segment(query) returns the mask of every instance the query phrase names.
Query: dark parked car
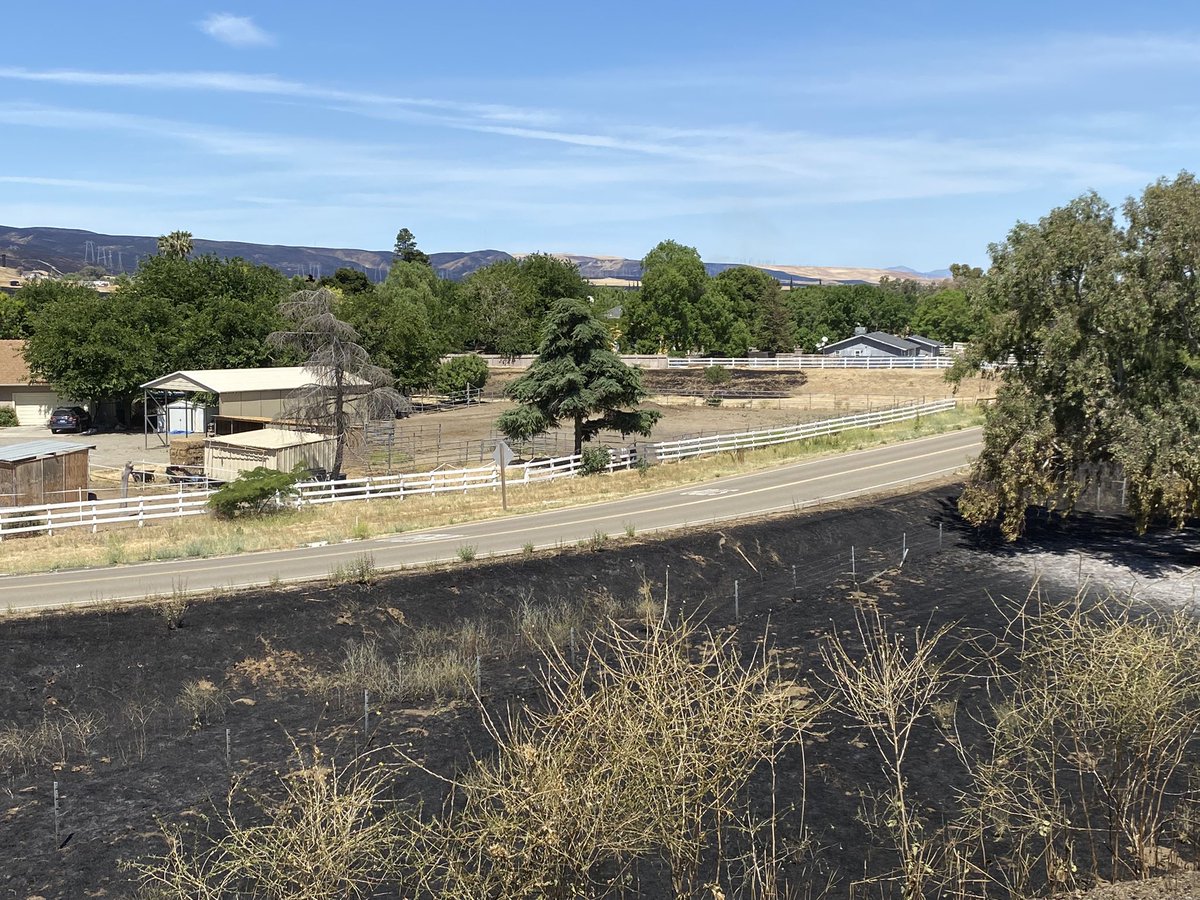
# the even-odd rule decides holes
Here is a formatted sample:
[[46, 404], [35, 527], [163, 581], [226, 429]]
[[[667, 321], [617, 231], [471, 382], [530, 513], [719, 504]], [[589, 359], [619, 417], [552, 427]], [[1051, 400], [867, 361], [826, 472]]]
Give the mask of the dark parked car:
[[53, 434], [58, 434], [64, 431], [73, 431], [82, 432], [92, 427], [92, 418], [86, 410], [80, 407], [58, 407], [53, 410], [49, 422], [49, 428]]

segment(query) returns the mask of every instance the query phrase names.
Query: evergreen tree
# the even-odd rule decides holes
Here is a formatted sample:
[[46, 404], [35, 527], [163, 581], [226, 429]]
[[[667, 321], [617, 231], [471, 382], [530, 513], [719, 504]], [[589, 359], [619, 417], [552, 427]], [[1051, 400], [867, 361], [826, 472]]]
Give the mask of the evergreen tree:
[[537, 358], [526, 373], [506, 387], [505, 393], [521, 406], [502, 414], [495, 423], [498, 429], [513, 441], [524, 441], [558, 426], [561, 421], [572, 422], [575, 454], [582, 453], [582, 445], [604, 429], [627, 434], [648, 435], [661, 414], [655, 411], [631, 409], [645, 398], [639, 370], [625, 365], [611, 348], [608, 330], [585, 300], [561, 299], [552, 306], [544, 322]]

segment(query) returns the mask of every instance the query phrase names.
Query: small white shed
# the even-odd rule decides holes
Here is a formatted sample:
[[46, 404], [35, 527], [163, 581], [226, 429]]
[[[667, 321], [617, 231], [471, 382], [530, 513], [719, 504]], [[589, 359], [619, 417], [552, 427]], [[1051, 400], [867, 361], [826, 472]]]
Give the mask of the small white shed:
[[303, 465], [311, 471], [320, 468], [328, 470], [332, 468], [336, 447], [335, 438], [326, 435], [276, 429], [263, 429], [249, 432], [210, 438], [205, 443], [205, 472], [209, 478], [224, 481], [232, 480], [242, 472], [261, 466], [278, 471], [289, 472], [298, 465]]
[[167, 404], [166, 408], [168, 431], [170, 435], [177, 435], [206, 434], [211, 421], [217, 412], [217, 407], [199, 404], [187, 399], [181, 399]]

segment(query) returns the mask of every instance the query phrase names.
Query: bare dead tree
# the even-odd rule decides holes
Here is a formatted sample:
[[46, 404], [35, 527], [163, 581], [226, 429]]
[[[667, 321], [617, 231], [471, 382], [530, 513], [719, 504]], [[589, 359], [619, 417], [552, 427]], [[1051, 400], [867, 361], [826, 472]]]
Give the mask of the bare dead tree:
[[359, 335], [351, 325], [337, 318], [333, 310], [337, 296], [326, 288], [296, 291], [280, 304], [279, 312], [291, 329], [272, 333], [268, 339], [269, 345], [282, 349], [296, 349], [307, 355], [304, 366], [311, 375], [311, 382], [292, 392], [278, 419], [308, 424], [336, 437], [336, 447], [332, 475], [341, 473], [347, 437], [353, 428], [378, 418], [393, 418], [408, 402], [395, 388], [393, 377], [387, 370], [372, 364], [368, 352], [358, 343]]

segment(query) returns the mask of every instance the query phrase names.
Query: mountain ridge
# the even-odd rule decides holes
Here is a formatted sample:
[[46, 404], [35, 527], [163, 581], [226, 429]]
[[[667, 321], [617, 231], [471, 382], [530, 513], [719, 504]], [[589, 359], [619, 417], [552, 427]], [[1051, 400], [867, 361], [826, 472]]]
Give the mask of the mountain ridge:
[[[65, 273], [75, 272], [89, 265], [100, 265], [113, 274], [134, 272], [142, 258], [157, 253], [157, 237], [107, 234], [79, 229], [48, 227], [16, 227], [0, 225], [0, 265]], [[390, 251], [194, 239], [194, 253], [243, 258], [255, 264], [269, 265], [288, 275], [327, 275], [344, 266], [364, 271], [373, 282], [383, 280], [393, 257]], [[772, 265], [753, 265], [783, 282], [796, 285], [830, 283], [876, 283], [882, 278], [904, 278], [930, 283], [950, 276], [946, 270], [926, 274], [903, 266], [888, 268]], [[553, 253], [555, 257], [575, 262], [584, 277], [599, 284], [634, 285], [641, 279], [641, 260], [613, 256]], [[441, 276], [458, 281], [484, 265], [530, 255], [493, 249], [469, 251], [445, 251], [429, 254], [431, 264]], [[744, 264], [725, 262], [704, 263], [710, 275]]]

